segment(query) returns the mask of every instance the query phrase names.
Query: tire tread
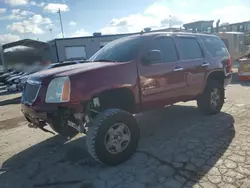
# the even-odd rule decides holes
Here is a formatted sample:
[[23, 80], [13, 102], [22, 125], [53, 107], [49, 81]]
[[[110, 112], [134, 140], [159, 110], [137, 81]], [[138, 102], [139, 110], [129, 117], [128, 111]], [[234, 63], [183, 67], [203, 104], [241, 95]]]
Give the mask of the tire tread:
[[96, 153], [96, 147], [95, 149], [96, 139], [97, 138], [96, 136], [99, 130], [99, 129], [104, 121], [110, 117], [117, 113], [125, 113], [129, 114], [129, 113], [120, 109], [109, 109], [102, 112], [90, 123], [90, 124], [88, 128], [87, 139], [87, 146], [89, 154], [97, 161], [102, 164], [105, 165], [99, 158]]
[[[211, 115], [216, 114], [220, 111], [224, 103], [224, 91], [223, 84], [217, 80], [210, 80], [207, 84], [207, 85], [205, 89], [201, 96], [197, 99], [197, 105], [202, 112], [203, 113], [207, 115]], [[221, 89], [223, 92], [223, 100], [221, 108], [220, 108], [217, 110], [212, 110], [209, 105], [210, 105], [208, 100], [207, 99], [209, 96], [210, 98], [210, 89], [214, 88], [215, 87], [221, 88]]]

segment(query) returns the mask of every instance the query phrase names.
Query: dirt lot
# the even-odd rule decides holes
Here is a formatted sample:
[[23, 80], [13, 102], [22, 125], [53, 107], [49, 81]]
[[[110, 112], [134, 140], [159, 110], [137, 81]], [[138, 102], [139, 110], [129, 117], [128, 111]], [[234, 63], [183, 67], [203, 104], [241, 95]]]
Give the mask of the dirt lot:
[[141, 139], [138, 150], [132, 159], [117, 167], [104, 167], [96, 163], [85, 150], [85, 136], [79, 136], [73, 140], [67, 142], [59, 136], [55, 136], [38, 130], [28, 128], [20, 112], [20, 106], [18, 102], [21, 94], [5, 95], [0, 93], [0, 163], [2, 167], [0, 171], [0, 188], [29, 188], [33, 187], [74, 188], [89, 188], [94, 187], [99, 188], [153, 188], [204, 187], [208, 188], [215, 187], [229, 188], [238, 187], [250, 187], [248, 180], [250, 173], [250, 97], [250, 84], [234, 81], [227, 89], [227, 100], [221, 113], [211, 117], [207, 117], [200, 114], [194, 102], [179, 104], [160, 110], [141, 115], [137, 117], [140, 123]]

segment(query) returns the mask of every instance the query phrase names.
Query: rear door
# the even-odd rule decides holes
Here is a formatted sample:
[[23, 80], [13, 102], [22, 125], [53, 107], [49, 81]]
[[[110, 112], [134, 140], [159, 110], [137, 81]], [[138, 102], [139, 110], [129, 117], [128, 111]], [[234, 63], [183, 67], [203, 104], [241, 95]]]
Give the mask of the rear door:
[[195, 36], [180, 36], [176, 35], [175, 40], [177, 45], [181, 60], [180, 65], [185, 71], [186, 75], [186, 81], [187, 87], [185, 91], [185, 96], [186, 100], [191, 99], [201, 92], [203, 88], [205, 81], [206, 73], [210, 64], [210, 60], [206, 58], [205, 54], [199, 41]]

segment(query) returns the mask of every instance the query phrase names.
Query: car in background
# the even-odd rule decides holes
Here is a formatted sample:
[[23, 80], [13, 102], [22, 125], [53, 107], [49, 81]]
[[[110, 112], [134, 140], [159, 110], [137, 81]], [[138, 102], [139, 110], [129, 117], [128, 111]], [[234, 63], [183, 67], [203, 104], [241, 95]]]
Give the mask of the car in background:
[[14, 77], [7, 82], [6, 90], [7, 89], [9, 91], [21, 91], [23, 88], [29, 76], [34, 73], [43, 70], [55, 68], [65, 66], [73, 65], [86, 61], [64, 61], [66, 62], [58, 63], [53, 63], [47, 66], [43, 67], [36, 67], [30, 70], [24, 74], [19, 76]]
[[0, 76], [0, 82], [5, 82], [6, 78], [8, 78], [10, 76], [17, 75], [15, 74], [20, 73], [16, 70], [9, 70], [11, 71], [3, 72]]

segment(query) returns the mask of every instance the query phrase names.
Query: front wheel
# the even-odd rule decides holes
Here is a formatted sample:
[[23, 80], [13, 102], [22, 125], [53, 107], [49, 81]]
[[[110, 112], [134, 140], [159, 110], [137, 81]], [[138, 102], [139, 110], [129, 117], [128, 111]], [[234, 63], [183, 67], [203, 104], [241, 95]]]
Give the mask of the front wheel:
[[205, 114], [210, 115], [216, 114], [220, 112], [222, 108], [224, 103], [225, 93], [223, 85], [224, 84], [219, 81], [209, 81], [207, 84], [206, 88], [203, 93], [197, 100], [197, 105], [200, 110]]
[[138, 143], [140, 135], [140, 131], [135, 118], [129, 113], [119, 109], [109, 109], [97, 115], [89, 125], [87, 135], [87, 144], [88, 150], [92, 157], [102, 164], [107, 165], [117, 165], [129, 159], [133, 154], [136, 150]]

